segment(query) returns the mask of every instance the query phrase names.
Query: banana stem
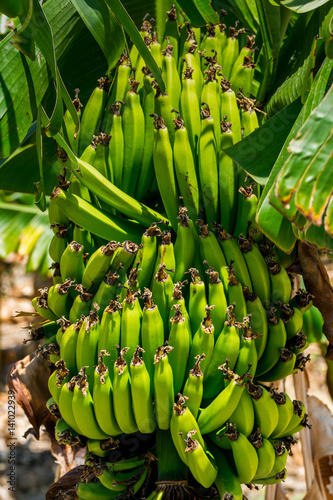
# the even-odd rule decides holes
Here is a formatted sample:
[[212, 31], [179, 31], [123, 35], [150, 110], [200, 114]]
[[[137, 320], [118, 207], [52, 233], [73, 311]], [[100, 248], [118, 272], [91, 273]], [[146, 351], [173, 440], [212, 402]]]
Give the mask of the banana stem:
[[187, 480], [187, 467], [181, 460], [175, 447], [169, 430], [162, 430], [158, 428], [156, 430], [156, 454], [158, 458], [157, 464], [158, 470], [158, 481], [172, 481]]

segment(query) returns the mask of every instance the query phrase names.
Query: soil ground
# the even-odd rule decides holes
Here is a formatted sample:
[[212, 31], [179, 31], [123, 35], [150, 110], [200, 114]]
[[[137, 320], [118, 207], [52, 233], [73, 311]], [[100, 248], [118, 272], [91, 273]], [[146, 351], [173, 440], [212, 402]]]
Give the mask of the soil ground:
[[[22, 344], [23, 339], [27, 337], [27, 331], [23, 328], [28, 325], [29, 318], [12, 318], [16, 311], [32, 311], [31, 298], [37, 294], [37, 289], [50, 284], [43, 283], [36, 274], [25, 274], [25, 262], [11, 255], [5, 262], [0, 262], [0, 366], [1, 370], [0, 389], [0, 499], [5, 500], [44, 500], [47, 489], [53, 481], [57, 470], [57, 465], [49, 450], [49, 439], [42, 431], [39, 442], [33, 436], [23, 437], [24, 433], [30, 425], [21, 408], [16, 404], [15, 434], [16, 442], [16, 493], [9, 492], [7, 482], [9, 450], [8, 445], [8, 403], [6, 380], [9, 365], [34, 350], [35, 346], [31, 343]], [[326, 386], [325, 381], [326, 365], [316, 345], [311, 345], [309, 349], [311, 356], [311, 360], [308, 364], [308, 371], [311, 384], [310, 393], [314, 394], [320, 399], [333, 411], [333, 403]], [[288, 476], [284, 484], [290, 500], [300, 500], [305, 496], [306, 488], [300, 441], [293, 449], [294, 455], [288, 459]], [[250, 491], [246, 487], [244, 493], [249, 500], [259, 500], [264, 499], [265, 489]], [[288, 381], [287, 392], [292, 396], [293, 385]]]

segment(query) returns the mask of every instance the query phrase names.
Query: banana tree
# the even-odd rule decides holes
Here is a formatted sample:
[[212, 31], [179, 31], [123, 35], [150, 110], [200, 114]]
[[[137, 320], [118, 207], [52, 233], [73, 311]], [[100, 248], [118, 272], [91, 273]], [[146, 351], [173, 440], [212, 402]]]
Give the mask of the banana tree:
[[[87, 448], [84, 471], [77, 466], [49, 489], [48, 498], [65, 495], [106, 498], [129, 494], [152, 498], [220, 495], [224, 500], [243, 497], [240, 483], [273, 484], [285, 478], [286, 443], [279, 452], [270, 444], [271, 469], [265, 472], [255, 449], [263, 447], [263, 436], [253, 433], [250, 441], [229, 422], [237, 409], [268, 425], [267, 436], [273, 435], [279, 419], [276, 401], [256, 383], [280, 380], [288, 373], [303, 369], [306, 359], [291, 341], [297, 321], [293, 304], [304, 314], [312, 299], [324, 315], [323, 331], [328, 340], [327, 358], [333, 357], [332, 289], [317, 252], [332, 254], [332, 87], [333, 1], [271, 0], [156, 1], [82, 0], [19, 0], [15, 2], [1, 1], [2, 16], [9, 16], [11, 31], [0, 40], [0, 142], [1, 190], [33, 194], [41, 219], [47, 209], [53, 231], [44, 235], [44, 248], [51, 233], [48, 252], [55, 262], [54, 286], [33, 302], [44, 320], [34, 324], [33, 337], [45, 339], [32, 363], [44, 372], [44, 394], [53, 417], [34, 407], [33, 388], [15, 365], [9, 378], [38, 436], [40, 423], [47, 421], [54, 441], [54, 421], [58, 404], [64, 419], [56, 421], [55, 433], [58, 443], [73, 445], [78, 458]], [[217, 365], [213, 353], [225, 321], [229, 345], [236, 346], [234, 364], [227, 355]], [[304, 305], [298, 295], [288, 309], [291, 287], [286, 269], [303, 275], [308, 294]], [[299, 404], [286, 428], [292, 433], [307, 424], [304, 405]], [[269, 306], [268, 319], [262, 303], [255, 333], [249, 312], [257, 298]], [[110, 313], [118, 337], [108, 347], [104, 311]], [[153, 385], [157, 430], [152, 410], [142, 404]], [[188, 283], [178, 281], [188, 269], [192, 280], [185, 305], [182, 290]], [[206, 378], [206, 398], [196, 394], [195, 381]], [[77, 361], [73, 360], [73, 344], [81, 345], [85, 332], [90, 334], [89, 347], [75, 349]], [[142, 309], [155, 312], [148, 321], [140, 309], [139, 286], [144, 288]], [[144, 327], [149, 333], [144, 355], [137, 344], [144, 342]], [[113, 411], [102, 394], [113, 392]], [[280, 344], [266, 333], [276, 327]], [[48, 257], [39, 250], [37, 262], [46, 264]], [[226, 106], [232, 92], [239, 105]], [[107, 350], [111, 350], [117, 362], [107, 362]], [[130, 403], [131, 379], [137, 394]], [[156, 236], [163, 238], [156, 258]], [[119, 278], [121, 303], [117, 301], [116, 284]], [[263, 355], [269, 344], [269, 356], [258, 360], [258, 351]], [[205, 287], [208, 291], [212, 306], [207, 306]], [[2, 220], [10, 227], [8, 210]], [[185, 206], [178, 208], [178, 191]], [[194, 369], [186, 358], [196, 358]], [[265, 419], [260, 406], [272, 416]], [[168, 345], [162, 333], [169, 330]], [[186, 325], [191, 317], [192, 335]], [[191, 373], [185, 385], [185, 369]], [[240, 283], [249, 287], [244, 295]], [[84, 250], [91, 254], [87, 264]], [[134, 438], [132, 449], [127, 435]], [[182, 343], [176, 336], [182, 330]]]

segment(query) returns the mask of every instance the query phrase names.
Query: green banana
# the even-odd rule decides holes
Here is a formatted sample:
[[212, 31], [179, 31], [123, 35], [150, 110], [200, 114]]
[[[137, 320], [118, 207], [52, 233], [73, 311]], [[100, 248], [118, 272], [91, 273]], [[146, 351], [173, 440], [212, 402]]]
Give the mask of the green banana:
[[144, 305], [142, 314], [141, 333], [141, 340], [142, 348], [144, 349], [142, 357], [150, 378], [151, 388], [153, 391], [154, 365], [154, 355], [159, 346], [163, 344], [164, 340], [164, 324], [159, 309], [152, 299], [152, 292], [146, 287], [141, 297], [144, 301]]
[[222, 330], [227, 316], [221, 312], [227, 310], [227, 302], [224, 289], [222, 282], [219, 278], [218, 273], [209, 265], [207, 261], [204, 261], [203, 264], [210, 267], [205, 271], [209, 275], [208, 294], [209, 300], [208, 302], [215, 305], [215, 308], [211, 310], [211, 316], [214, 327], [214, 335], [215, 343], [218, 338]]
[[99, 286], [99, 287], [92, 300], [93, 303], [97, 303], [100, 307], [98, 314], [101, 319], [103, 312], [105, 308], [111, 301], [115, 299], [117, 294], [118, 288], [117, 282], [119, 278], [119, 271], [111, 272], [113, 271], [109, 270], [106, 275], [104, 279]]
[[74, 417], [73, 409], [72, 405], [74, 393], [74, 388], [78, 378], [78, 376], [74, 376], [67, 382], [62, 386], [59, 398], [59, 409], [63, 419], [78, 433], [80, 433], [80, 430], [76, 421]]
[[213, 267], [216, 272], [218, 272], [219, 276], [223, 283], [225, 291], [228, 289], [228, 272], [226, 268], [227, 264], [224, 255], [215, 235], [208, 228], [208, 224], [206, 224], [200, 219], [195, 222], [199, 225], [200, 232], [199, 239], [199, 251], [201, 259], [207, 261], [209, 265]]
[[193, 337], [190, 353], [189, 360], [191, 360], [198, 355], [205, 354], [205, 360], [204, 367], [202, 368], [204, 379], [206, 374], [213, 354], [214, 346], [214, 325], [212, 321], [211, 314], [211, 310], [216, 306], [214, 305], [210, 306], [206, 305], [205, 310], [205, 316], [202, 320], [198, 329]]
[[86, 253], [91, 254], [96, 250], [95, 243], [92, 236], [90, 232], [83, 228], [75, 224], [73, 230], [73, 240], [75, 241], [79, 244], [83, 245], [85, 254]]
[[253, 48], [255, 41], [255, 37], [257, 37], [253, 34], [252, 36], [247, 35], [247, 40], [245, 46], [241, 49], [232, 69], [231, 74], [232, 75], [237, 68], [243, 64], [245, 55], [246, 56], [250, 58], [251, 58], [253, 54], [255, 49]]
[[195, 163], [192, 152], [187, 130], [184, 126], [184, 122], [177, 111], [173, 108], [172, 112], [176, 112], [178, 115], [177, 119], [172, 119], [175, 125], [175, 129], [173, 149], [174, 166], [180, 194], [183, 198], [184, 203], [191, 219], [196, 220], [199, 215], [199, 209], [200, 197], [197, 177]]
[[306, 410], [305, 411], [305, 406], [303, 402], [299, 400], [293, 400], [293, 412], [290, 420], [288, 424], [283, 430], [280, 435], [275, 436], [275, 439], [279, 439], [279, 438], [284, 436], [288, 436], [293, 433], [291, 431], [300, 424], [300, 423], [304, 418]]
[[175, 283], [183, 279], [185, 273], [194, 263], [196, 247], [196, 236], [193, 224], [188, 215], [188, 211], [186, 207], [180, 207], [179, 210], [178, 221], [179, 219], [176, 242], [174, 246], [175, 268], [175, 272], [172, 278]]
[[105, 245], [97, 249], [90, 257], [86, 265], [82, 278], [82, 285], [90, 291], [88, 292], [96, 292], [98, 288], [106, 274], [109, 269], [112, 257], [119, 245], [116, 241], [110, 241]]
[[110, 357], [106, 358], [105, 363], [108, 368], [111, 380], [113, 380], [113, 363], [118, 354], [116, 346], [120, 344], [121, 318], [121, 312], [122, 304], [116, 300], [112, 300], [108, 306], [104, 310], [101, 320], [97, 351], [99, 352], [103, 349], [110, 353]]
[[[241, 123], [240, 116], [238, 108], [237, 100], [235, 92], [231, 89], [231, 84], [224, 76], [221, 80], [220, 86], [222, 90], [221, 99], [221, 117], [225, 120], [232, 123], [233, 139], [234, 144], [238, 142], [242, 139], [241, 130]], [[239, 171], [235, 165], [235, 171], [237, 182], [238, 184], [238, 173]]]
[[286, 348], [280, 348], [280, 357], [276, 364], [267, 372], [262, 375], [257, 377], [259, 380], [267, 382], [273, 382], [284, 379], [289, 375], [293, 373], [296, 361], [296, 354]]
[[170, 343], [174, 347], [173, 351], [169, 353], [169, 363], [173, 371], [174, 389], [174, 393], [177, 394], [182, 389], [185, 377], [186, 369], [192, 342], [192, 334], [188, 318], [183, 315], [180, 309], [181, 305], [176, 304], [172, 307], [175, 312], [173, 317], [170, 319], [171, 325], [168, 339]]
[[138, 353], [145, 351], [139, 346], [137, 346], [130, 364], [131, 380], [131, 391], [134, 417], [139, 430], [143, 434], [155, 432], [156, 422], [154, 416], [152, 396], [152, 392], [150, 376], [143, 360]]
[[170, 142], [168, 129], [165, 125], [163, 119], [154, 113], [154, 142], [153, 157], [155, 173], [159, 190], [165, 210], [174, 230], [176, 230], [177, 226], [178, 205], [177, 202], [177, 188], [175, 179], [175, 175], [173, 163], [173, 156], [172, 147]]
[[91, 439], [104, 439], [108, 438], [108, 435], [104, 433], [98, 424], [94, 409], [94, 404], [89, 387], [88, 379], [85, 373], [86, 366], [83, 366], [80, 370], [74, 388], [72, 403], [72, 407], [73, 415], [81, 434]]
[[73, 375], [77, 371], [76, 356], [76, 347], [79, 329], [80, 331], [81, 321], [78, 321], [71, 324], [63, 333], [59, 342], [60, 350], [60, 356], [65, 362], [67, 367]]
[[163, 36], [162, 48], [163, 50], [166, 48], [167, 44], [171, 44], [174, 48], [174, 55], [175, 61], [178, 61], [179, 45], [179, 35], [177, 17], [177, 11], [175, 5], [172, 5], [171, 9], [167, 13], [167, 19], [165, 23], [165, 28]]
[[200, 278], [198, 270], [194, 268], [190, 268], [188, 272], [191, 274], [191, 281], [189, 289], [189, 299], [188, 310], [190, 318], [192, 332], [196, 332], [201, 324], [202, 319], [205, 315], [205, 309], [207, 302], [204, 282]]
[[131, 388], [130, 375], [127, 363], [124, 358], [129, 349], [130, 348], [126, 347], [119, 351], [119, 355], [114, 364], [113, 389], [113, 407], [116, 420], [121, 430], [127, 434], [135, 433], [138, 429], [133, 412], [133, 405], [131, 393]]
[[259, 426], [254, 433], [250, 436], [250, 440], [255, 448], [258, 455], [258, 459], [259, 461], [257, 470], [254, 477], [252, 479], [253, 483], [258, 478], [262, 478], [270, 476], [275, 462], [275, 449], [272, 443], [267, 439], [262, 437]]
[[134, 195], [139, 173], [138, 167], [141, 163], [144, 144], [144, 134], [145, 120], [143, 111], [140, 102], [140, 97], [137, 91], [140, 82], [134, 78], [130, 78], [130, 90], [126, 93], [124, 110], [122, 118], [124, 141], [124, 157], [122, 177], [122, 190], [131, 196]]
[[159, 227], [154, 223], [142, 234], [141, 243], [137, 255], [137, 260], [141, 269], [141, 271], [138, 277], [139, 286], [142, 289], [149, 287], [152, 277], [153, 271], [155, 264], [157, 252], [157, 236], [161, 236], [161, 231]]
[[258, 358], [255, 341], [258, 337], [258, 334], [252, 330], [251, 325], [251, 314], [249, 314], [244, 318], [243, 327], [243, 333], [240, 340], [240, 348], [238, 357], [234, 369], [235, 373], [239, 374], [248, 368], [248, 377], [255, 376], [256, 369], [258, 361]]
[[[112, 104], [118, 101], [122, 103], [125, 99], [126, 94], [129, 89], [129, 81], [132, 69], [131, 64], [130, 58], [128, 56], [126, 48], [124, 54], [120, 57], [114, 82], [109, 95], [108, 99], [108, 103]], [[111, 127], [110, 126], [110, 115], [106, 122], [105, 129], [108, 134]]]
[[189, 67], [193, 69], [193, 78], [195, 82], [196, 92], [199, 103], [201, 96], [202, 89], [204, 82], [204, 77], [201, 71], [199, 53], [197, 50], [197, 42], [192, 42], [188, 47], [187, 53], [180, 59], [180, 65], [182, 68], [182, 72], [186, 71], [186, 68]]
[[290, 307], [295, 307], [299, 308], [303, 315], [311, 308], [313, 304], [313, 300], [314, 296], [311, 293], [304, 289], [301, 289], [297, 290], [294, 296], [289, 302]]
[[268, 257], [265, 259], [269, 270], [271, 285], [271, 302], [274, 303], [278, 301], [285, 303], [289, 302], [291, 294], [292, 288], [290, 279], [288, 274], [284, 267], [280, 266], [273, 258]]
[[[186, 444], [185, 453], [187, 453], [187, 464], [193, 476], [200, 484], [206, 488], [209, 488], [214, 482], [217, 476], [218, 469], [213, 461], [214, 457], [209, 452], [205, 451], [199, 442], [191, 437], [197, 432], [195, 428], [187, 433], [187, 439], [184, 440]], [[211, 457], [209, 457], [209, 453]]]
[[259, 361], [263, 354], [265, 350], [266, 345], [268, 336], [268, 327], [267, 314], [266, 310], [263, 306], [261, 301], [259, 297], [250, 291], [248, 287], [243, 287], [243, 291], [244, 297], [246, 301], [246, 307], [249, 314], [251, 314], [251, 325], [253, 330], [259, 334], [255, 342]]
[[[216, 77], [216, 74], [220, 67], [216, 65], [210, 64], [209, 60], [209, 65], [207, 70], [205, 70], [206, 80], [205, 78], [200, 100], [202, 106], [204, 102], [207, 108], [207, 112], [211, 115], [212, 121], [209, 126], [212, 126], [215, 139], [215, 146], [216, 152], [219, 151], [220, 147], [221, 130], [220, 123], [221, 117], [220, 113], [221, 101], [220, 93], [219, 84]], [[200, 148], [199, 153], [200, 155]]]
[[[64, 281], [69, 278], [71, 281], [75, 281], [77, 284], [81, 283], [85, 267], [84, 263], [83, 252], [83, 245], [81, 245], [75, 241], [68, 244], [60, 259], [60, 267], [62, 280]], [[73, 289], [70, 289], [70, 293], [73, 298], [77, 295], [75, 293], [71, 293]]]
[[198, 145], [198, 154], [199, 176], [201, 189], [205, 211], [205, 217], [208, 222], [216, 221], [217, 217], [218, 207], [218, 177], [217, 154], [217, 147], [215, 127], [215, 118], [212, 117], [210, 113], [210, 108], [206, 102], [201, 102], [201, 105], [206, 105], [206, 109], [201, 108], [202, 119], [201, 122], [201, 130]]
[[243, 434], [237, 431], [235, 424], [228, 424], [225, 435], [230, 439], [233, 457], [237, 472], [238, 482], [247, 484], [250, 483], [255, 475], [258, 468], [259, 462], [258, 456], [255, 448], [249, 439]]
[[72, 305], [73, 301], [69, 293], [70, 287], [73, 286], [73, 282], [69, 279], [66, 279], [63, 284], [54, 285], [50, 287], [48, 293], [47, 302], [48, 306], [55, 315], [59, 318], [63, 316], [67, 318], [69, 317], [69, 312]]
[[[129, 238], [134, 241], [139, 240], [142, 233], [140, 224], [134, 223], [113, 215], [111, 220], [110, 215], [98, 209], [80, 197], [67, 191], [63, 191], [59, 188], [56, 188], [51, 196], [55, 203], [77, 224], [89, 231], [94, 235], [109, 241], [112, 237], [122, 240]], [[104, 180], [98, 186], [103, 189], [109, 181], [100, 176]], [[94, 168], [84, 163], [85, 173]], [[85, 178], [85, 182], [88, 184], [89, 173]], [[125, 192], [123, 193], [124, 200], [126, 198]], [[104, 195], [104, 199], [111, 200]], [[95, 168], [95, 173], [99, 174]], [[96, 174], [94, 180], [96, 182]], [[118, 194], [121, 192], [118, 189]], [[117, 189], [114, 185], [115, 191]]]
[[70, 373], [63, 359], [59, 359], [55, 364], [55, 369], [50, 376], [48, 380], [48, 388], [57, 405], [59, 406], [59, 399], [62, 386], [70, 379]]
[[278, 409], [279, 415], [278, 424], [269, 438], [274, 439], [279, 436], [283, 435], [284, 429], [287, 428], [292, 417], [294, 408], [293, 403], [287, 393], [283, 392], [279, 392], [275, 389], [272, 388], [270, 391], [272, 395], [272, 397], [276, 403]]
[[126, 362], [129, 365], [134, 353], [136, 346], [141, 344], [141, 336], [140, 334], [142, 318], [142, 310], [138, 298], [139, 292], [132, 293], [128, 288], [127, 295], [123, 302], [121, 321], [121, 341], [120, 345], [123, 350], [127, 346], [129, 346], [123, 355]]
[[229, 79], [231, 75], [232, 69], [236, 60], [239, 55], [239, 46], [238, 35], [244, 32], [244, 30], [238, 30], [237, 28], [238, 20], [233, 28], [231, 25], [229, 28], [229, 35], [227, 39], [222, 53], [223, 67], [223, 73], [225, 77]]
[[174, 246], [171, 239], [171, 232], [167, 230], [161, 233], [161, 240], [157, 248], [157, 255], [154, 269], [153, 274], [155, 275], [158, 271], [161, 264], [165, 264], [166, 268], [168, 271], [171, 279], [174, 281], [174, 273], [176, 265], [175, 258], [174, 250]]
[[221, 427], [230, 417], [236, 408], [244, 390], [245, 390], [245, 385], [243, 381], [247, 373], [238, 378], [231, 370], [228, 370], [227, 375], [231, 380], [227, 387], [215, 397], [215, 398], [206, 408], [200, 409], [198, 420], [198, 424], [202, 433], [205, 434], [209, 433]]
[[98, 305], [94, 303], [94, 310], [90, 311], [88, 316], [84, 318], [77, 337], [76, 348], [76, 360], [77, 370], [79, 370], [83, 367], [85, 367], [85, 379], [88, 379], [89, 385], [93, 390], [94, 367], [96, 363], [97, 357], [98, 344], [100, 325], [99, 317], [97, 313]]
[[191, 67], [184, 58], [187, 67], [183, 73], [184, 77], [182, 80], [182, 88], [180, 100], [180, 113], [183, 118], [188, 133], [188, 137], [193, 157], [196, 166], [197, 168], [196, 162], [198, 145], [201, 127], [200, 118], [200, 101], [197, 95], [196, 88], [196, 82], [193, 78], [193, 73], [195, 69]]
[[117, 423], [114, 413], [112, 383], [108, 367], [103, 362], [103, 357], [110, 354], [105, 350], [100, 350], [98, 356], [98, 364], [94, 371], [93, 395], [95, 416], [98, 423], [103, 432], [110, 436], [116, 436], [122, 433], [122, 431]]
[[93, 135], [98, 135], [108, 91], [111, 82], [105, 77], [103, 77], [98, 80], [99, 86], [94, 89], [85, 107], [82, 117], [79, 138], [79, 155], [81, 155], [90, 142]]
[[264, 353], [263, 354], [258, 363], [256, 375], [256, 378], [262, 377], [264, 375], [276, 364], [280, 357], [280, 349], [284, 348], [287, 339], [285, 327], [283, 321], [274, 314], [276, 310], [272, 307], [268, 312], [268, 329], [269, 333]]
[[256, 66], [249, 56], [245, 56], [241, 65], [240, 65], [234, 69], [230, 77], [232, 84], [232, 89], [237, 93], [240, 89], [244, 95], [249, 98], [252, 94], [252, 86], [254, 75], [254, 69]]
[[228, 302], [235, 305], [235, 309], [234, 310], [236, 321], [241, 322], [243, 321], [247, 314], [246, 302], [244, 297], [241, 283], [237, 280], [235, 272], [235, 268], [233, 266], [234, 261], [231, 259], [230, 266], [227, 267], [228, 271], [228, 279], [229, 281], [227, 290], [228, 298]]
[[254, 244], [242, 236], [239, 239], [239, 245], [248, 268], [249, 273], [250, 275], [254, 293], [259, 296], [260, 300], [268, 305], [270, 302], [270, 282], [269, 273], [264, 258]]
[[31, 304], [32, 302], [32, 305], [40, 316], [51, 321], [56, 321], [58, 320], [58, 316], [57, 316], [49, 309], [48, 304], [48, 289], [46, 288], [42, 288], [37, 290], [40, 292], [40, 297], [36, 297], [32, 299]]
[[247, 389], [252, 399], [254, 410], [256, 425], [260, 428], [261, 434], [264, 438], [270, 437], [278, 424], [279, 414], [277, 406], [270, 392], [263, 386], [254, 384], [251, 377], [247, 382]]
[[75, 430], [70, 427], [68, 423], [65, 420], [61, 419], [57, 421], [55, 427], [55, 436], [56, 440], [60, 445], [64, 445], [77, 446], [81, 444], [80, 438]]
[[174, 391], [173, 372], [168, 359], [168, 354], [172, 351], [173, 347], [168, 345], [167, 340], [163, 345], [159, 346], [154, 357], [154, 394], [155, 416], [158, 427], [163, 430], [168, 430], [170, 425], [170, 421], [173, 409], [174, 399]]
[[213, 354], [205, 376], [203, 391], [204, 391], [204, 397], [207, 399], [215, 397], [224, 389], [224, 372], [222, 368], [224, 363], [228, 363], [229, 370], [233, 370], [238, 357], [240, 346], [240, 336], [239, 329], [242, 325], [235, 321], [234, 306], [232, 305], [227, 308], [228, 320], [224, 322], [224, 327], [215, 344]]
[[256, 484], [267, 485], [271, 485], [279, 483], [285, 480], [287, 476], [287, 471], [285, 468], [282, 470], [274, 476], [268, 478], [256, 479], [255, 482]]
[[[248, 187], [246, 184], [247, 176], [245, 179], [244, 186], [241, 186], [238, 190], [239, 194], [237, 204], [237, 213], [235, 226], [234, 233], [237, 238], [241, 235], [247, 235], [251, 229], [256, 228], [255, 217], [258, 203], [258, 199], [256, 195], [253, 191], [253, 187], [257, 184], [251, 183]], [[243, 177], [240, 175], [240, 179]]]
[[[174, 133], [172, 107], [170, 97], [168, 93], [162, 94], [161, 90], [159, 86], [155, 80], [153, 86], [155, 90], [155, 113], [162, 118], [167, 129], [171, 147], [174, 142]], [[153, 148], [156, 146], [154, 144]], [[156, 176], [155, 178], [157, 183]]]
[[145, 134], [143, 151], [139, 175], [136, 188], [135, 197], [136, 199], [141, 200], [147, 194], [150, 184], [153, 180], [154, 176], [153, 151], [154, 137], [154, 126], [150, 115], [154, 113], [155, 109], [155, 94], [153, 88], [153, 77], [148, 67], [146, 65], [143, 69], [144, 76], [143, 81], [144, 89], [143, 108], [145, 123]]
[[178, 109], [179, 105], [180, 96], [181, 90], [181, 84], [179, 76], [177, 67], [177, 63], [178, 59], [173, 56], [173, 51], [174, 47], [169, 42], [162, 52], [162, 76], [165, 82], [166, 86], [166, 90], [170, 97], [170, 101], [172, 108]]
[[162, 67], [161, 49], [161, 45], [158, 40], [157, 34], [155, 26], [155, 21], [152, 17], [151, 20], [152, 28], [151, 39], [150, 50], [152, 55], [156, 62], [160, 70]]
[[90, 310], [93, 296], [88, 292], [86, 288], [81, 285], [77, 285], [75, 288], [78, 293], [74, 300], [71, 308], [69, 312], [69, 319], [71, 323], [74, 323], [81, 318], [82, 315], [87, 316]]
[[203, 394], [203, 373], [200, 367], [201, 361], [205, 358], [205, 354], [195, 356], [196, 361], [193, 368], [189, 371], [189, 375], [184, 386], [183, 393], [184, 397], [188, 399], [187, 405], [195, 419], [197, 418]]
[[154, 277], [152, 281], [151, 289], [154, 300], [159, 310], [163, 320], [165, 336], [169, 329], [168, 319], [173, 290], [173, 283], [170, 276], [166, 271], [166, 267], [165, 264], [161, 264], [158, 271]]
[[173, 306], [176, 305], [180, 305], [182, 309], [182, 314], [186, 317], [189, 322], [190, 325], [191, 323], [190, 318], [186, 307], [185, 300], [182, 294], [182, 288], [186, 286], [188, 283], [187, 279], [182, 282], [178, 281], [180, 282], [175, 283], [172, 294], [172, 297], [170, 302], [169, 319], [170, 320], [174, 315], [174, 311]]

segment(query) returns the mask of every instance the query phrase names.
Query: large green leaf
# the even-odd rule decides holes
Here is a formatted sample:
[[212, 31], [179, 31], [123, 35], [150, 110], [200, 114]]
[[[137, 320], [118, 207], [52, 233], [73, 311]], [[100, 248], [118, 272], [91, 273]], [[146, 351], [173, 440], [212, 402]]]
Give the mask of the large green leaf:
[[161, 72], [158, 66], [147, 47], [142, 38], [132, 19], [124, 7], [122, 3], [118, 0], [105, 0], [105, 1], [116, 17], [122, 26], [137, 48], [146, 63], [161, 89], [162, 93], [166, 92], [165, 91], [165, 84], [163, 80]]
[[115, 66], [123, 50], [125, 43], [124, 33], [121, 27], [112, 13], [103, 0], [85, 0], [83, 3], [82, 0], [70, 0], [80, 15], [83, 21], [101, 48], [107, 60], [110, 69]]
[[299, 99], [288, 106], [275, 115], [243, 140], [224, 151], [258, 183], [264, 186], [269, 178], [272, 168], [299, 113], [302, 105]]
[[[267, 111], [270, 116], [278, 111], [300, 96], [301, 96], [304, 103], [313, 81], [315, 63], [318, 69], [324, 58], [324, 51], [320, 40], [316, 41], [328, 7], [324, 6], [312, 13], [298, 16], [296, 23], [288, 28], [288, 36], [281, 49], [279, 59], [274, 87], [266, 107]], [[303, 37], [306, 31], [307, 36]]]
[[296, 237], [293, 231], [292, 225], [286, 217], [287, 208], [282, 214], [271, 205], [273, 201], [274, 191], [274, 185], [276, 177], [289, 154], [288, 149], [289, 142], [295, 138], [300, 128], [311, 112], [319, 103], [323, 97], [328, 79], [333, 65], [333, 61], [326, 59], [319, 71], [316, 77], [309, 95], [287, 139], [275, 164], [259, 201], [259, 205], [256, 217], [257, 223], [261, 231], [279, 247], [287, 253], [291, 252], [296, 241]]
[[328, 2], [330, 0], [309, 0], [311, 1], [303, 0], [285, 0], [281, 1], [281, 6], [282, 4], [286, 7], [298, 13], [305, 13], [314, 10]]
[[[9, 156], [20, 144], [37, 114], [37, 109], [50, 83], [49, 69], [45, 59], [39, 48], [36, 49], [36, 61], [31, 61], [10, 44], [11, 39], [9, 35], [1, 45], [0, 56], [1, 73], [0, 78], [0, 127], [1, 131], [0, 144], [0, 159]], [[70, 45], [72, 32], [82, 29], [81, 21], [72, 4], [67, 0], [49, 0], [45, 5], [45, 13], [52, 28], [57, 56], [60, 57]]]

